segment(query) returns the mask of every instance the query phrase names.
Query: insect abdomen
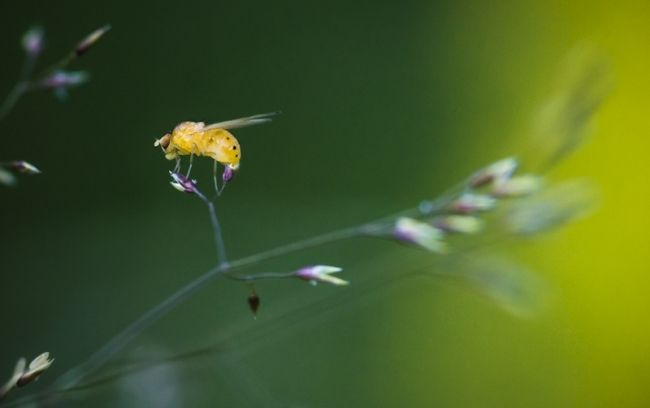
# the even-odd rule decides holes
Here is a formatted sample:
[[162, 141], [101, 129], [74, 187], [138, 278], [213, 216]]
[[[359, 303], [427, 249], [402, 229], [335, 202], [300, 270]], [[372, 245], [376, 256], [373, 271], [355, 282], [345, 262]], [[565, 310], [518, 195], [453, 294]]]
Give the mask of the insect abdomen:
[[204, 139], [205, 155], [209, 156], [220, 163], [235, 166], [239, 163], [241, 156], [240, 146], [236, 138], [229, 132], [223, 129], [214, 129], [204, 132]]

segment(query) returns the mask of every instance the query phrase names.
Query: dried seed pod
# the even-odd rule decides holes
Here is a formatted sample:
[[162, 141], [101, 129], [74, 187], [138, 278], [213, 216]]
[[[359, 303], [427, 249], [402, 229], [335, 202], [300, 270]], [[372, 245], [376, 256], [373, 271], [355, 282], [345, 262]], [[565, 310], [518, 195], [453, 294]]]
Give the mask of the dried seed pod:
[[254, 289], [252, 289], [252, 290], [248, 297], [247, 301], [250, 309], [254, 316], [256, 317], [258, 308], [259, 308], [260, 304], [260, 299]]

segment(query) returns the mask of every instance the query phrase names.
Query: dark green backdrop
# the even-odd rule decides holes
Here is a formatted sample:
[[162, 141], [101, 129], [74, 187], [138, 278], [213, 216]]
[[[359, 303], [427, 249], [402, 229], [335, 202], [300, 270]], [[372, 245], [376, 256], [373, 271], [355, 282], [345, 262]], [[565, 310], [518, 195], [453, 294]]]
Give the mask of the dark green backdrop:
[[[552, 81], [548, 78], [568, 45], [556, 40], [565, 28], [539, 4], [507, 3], [459, 5], [455, 2], [299, 1], [3, 2], [0, 6], [0, 91], [7, 92], [17, 77], [23, 54], [18, 39], [33, 22], [44, 26], [48, 45], [41, 62], [53, 62], [88, 32], [108, 22], [113, 27], [107, 36], [71, 68], [91, 71], [92, 82], [72, 91], [69, 100], [61, 103], [48, 93], [28, 94], [0, 126], [0, 154], [4, 159], [23, 158], [41, 167], [43, 176], [21, 178], [18, 188], [0, 190], [0, 308], [2, 312], [0, 370], [8, 375], [16, 358], [49, 350], [57, 360], [39, 387], [87, 356], [123, 326], [184, 283], [208, 269], [215, 259], [207, 214], [201, 202], [170, 189], [167, 171], [172, 166], [151, 143], [182, 120], [216, 121], [275, 110], [284, 112], [272, 124], [238, 131], [243, 153], [241, 171], [218, 204], [230, 257], [235, 258], [290, 241], [367, 220], [410, 206], [443, 190], [483, 164], [512, 153], [511, 143]], [[276, 282], [256, 286], [263, 302], [257, 322], [246, 308], [247, 285], [218, 281], [153, 328], [120, 358], [128, 360], [153, 358], [218, 342], [217, 351], [188, 361], [121, 378], [66, 403], [132, 406], [415, 406], [553, 406], [563, 400], [566, 370], [561, 359], [546, 359], [561, 351], [552, 341], [532, 350], [512, 348], [538, 336], [545, 323], [520, 322], [470, 291], [450, 283], [419, 279], [377, 289], [365, 286], [375, 275], [407, 270], [428, 257], [384, 242], [353, 242], [302, 253], [267, 263], [268, 270], [287, 270], [311, 263], [342, 265], [351, 288], [310, 287], [300, 282]], [[210, 165], [204, 160], [194, 170], [201, 186], [210, 186]], [[485, 339], [467, 340], [466, 326], [485, 325]], [[530, 368], [543, 363], [543, 373]]]

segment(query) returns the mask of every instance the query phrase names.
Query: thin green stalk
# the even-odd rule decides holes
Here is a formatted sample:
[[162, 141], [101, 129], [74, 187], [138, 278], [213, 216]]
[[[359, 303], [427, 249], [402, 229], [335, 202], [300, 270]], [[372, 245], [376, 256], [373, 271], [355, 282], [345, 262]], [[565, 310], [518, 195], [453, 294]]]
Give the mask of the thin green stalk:
[[68, 65], [78, 57], [74, 51], [72, 51], [62, 58], [53, 64], [44, 69], [40, 71], [37, 77], [44, 77], [55, 72], [64, 68]]
[[67, 388], [75, 386], [80, 380], [91, 374], [108, 362], [115, 354], [121, 350], [147, 328], [151, 325], [201, 289], [210, 281], [220, 275], [225, 270], [218, 266], [211, 269], [196, 279], [187, 284], [160, 303], [155, 306], [129, 325], [104, 345], [96, 351], [84, 362], [62, 375], [54, 384], [54, 388]]
[[24, 62], [19, 79], [5, 99], [0, 107], [0, 120], [4, 119], [13, 109], [20, 98], [29, 90], [30, 84], [30, 79], [34, 66], [36, 60], [34, 56], [30, 55], [27, 55]]
[[[6, 404], [6, 408], [37, 402], [47, 401], [51, 397], [61, 396], [80, 391], [84, 391], [91, 388], [111, 381], [120, 376], [155, 366], [158, 364], [176, 361], [182, 361], [187, 358], [197, 357], [218, 350], [223, 344], [218, 342], [217, 344], [186, 352], [176, 355], [151, 363], [146, 361], [128, 368], [109, 373], [104, 376], [92, 379], [86, 382], [79, 381], [77, 384], [66, 387], [52, 389], [30, 395], [10, 402]], [[381, 285], [394, 282], [394, 277], [389, 280], [385, 279], [375, 282], [375, 286]], [[345, 300], [337, 299], [336, 306], [339, 307], [345, 304]], [[236, 333], [235, 336], [245, 338], [250, 337], [245, 335], [246, 331], [242, 333]], [[332, 300], [328, 298], [317, 303], [318, 305]], [[405, 277], [418, 275], [416, 273], [408, 273]], [[317, 304], [313, 304], [308, 306], [313, 308]], [[265, 275], [267, 274], [261, 274], [256, 276]], [[281, 316], [286, 318], [288, 315]], [[296, 313], [294, 311], [289, 314]]]
[[259, 273], [252, 275], [231, 275], [233, 274], [225, 275], [229, 278], [227, 279], [249, 282], [263, 280], [274, 280], [290, 278], [296, 275], [293, 271], [291, 272], [273, 272]]
[[196, 190], [197, 196], [206, 204], [208, 208], [213, 231], [214, 237], [214, 241], [216, 248], [218, 259], [218, 267], [224, 269], [228, 267], [227, 255], [225, 247], [225, 242], [223, 238], [223, 234], [217, 215], [216, 208], [213, 202], [206, 198], [200, 191]]
[[20, 98], [28, 89], [28, 83], [24, 82], [18, 82], [12, 89], [5, 99], [0, 107], [0, 120], [4, 119], [13, 109]]
[[160, 303], [155, 306], [115, 336], [107, 343], [90, 356], [86, 361], [61, 376], [54, 384], [54, 388], [67, 388], [75, 386], [80, 381], [100, 368], [147, 328], [192, 296], [214, 279], [237, 269], [254, 264], [279, 256], [305, 249], [311, 248], [346, 239], [362, 236], [366, 233], [366, 227], [354, 227], [333, 232], [309, 239], [292, 243], [234, 261], [228, 264], [220, 264], [187, 284]]
[[[397, 216], [414, 215], [420, 214], [419, 210], [415, 208], [400, 212], [360, 226], [356, 226], [335, 231], [307, 239], [294, 242], [230, 262], [226, 261], [223, 239], [214, 204], [199, 192], [197, 195], [208, 205], [212, 222], [219, 259], [219, 264], [187, 284], [151, 309], [115, 336], [107, 343], [90, 356], [86, 361], [66, 373], [55, 382], [54, 386], [66, 388], [75, 386], [80, 381], [100, 368], [141, 333], [169, 312], [188, 299], [214, 279], [224, 275], [236, 280], [251, 280], [253, 275], [246, 277], [239, 277], [231, 274], [241, 268], [257, 264], [270, 259], [296, 252], [325, 245], [343, 240], [368, 236], [375, 236], [386, 229], [385, 222], [394, 220]], [[431, 215], [435, 212], [443, 211], [456, 194], [459, 187], [455, 187], [432, 202], [432, 209], [425, 215]], [[270, 275], [258, 275], [260, 279], [271, 278]], [[279, 275], [274, 275], [272, 279], [280, 279]]]

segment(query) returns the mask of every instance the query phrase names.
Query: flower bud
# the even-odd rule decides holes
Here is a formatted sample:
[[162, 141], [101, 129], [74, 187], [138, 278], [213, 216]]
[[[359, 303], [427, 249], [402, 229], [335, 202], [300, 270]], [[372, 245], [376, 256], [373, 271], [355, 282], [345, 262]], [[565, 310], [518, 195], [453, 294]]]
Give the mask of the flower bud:
[[76, 46], [74, 51], [77, 56], [80, 56], [84, 54], [103, 36], [111, 29], [110, 25], [107, 25], [95, 30], [86, 37]]
[[25, 161], [20, 160], [18, 161], [14, 161], [9, 164], [9, 167], [21, 173], [28, 174], [40, 174], [41, 172], [38, 168], [30, 163]]
[[497, 197], [519, 197], [531, 194], [540, 190], [543, 184], [543, 180], [542, 177], [534, 175], [521, 175], [495, 184], [492, 189], [492, 194]]
[[170, 175], [172, 179], [170, 183], [176, 190], [187, 193], [196, 193], [199, 191], [196, 187], [197, 181], [190, 179], [185, 176], [181, 174], [170, 171]]
[[476, 212], [487, 211], [494, 208], [497, 200], [489, 195], [469, 193], [464, 193], [456, 200], [450, 204], [449, 209], [454, 212], [464, 214], [470, 214]]
[[474, 188], [477, 188], [493, 182], [502, 182], [509, 179], [518, 166], [518, 162], [513, 156], [496, 162], [480, 170], [470, 177], [469, 185]]
[[230, 182], [234, 176], [235, 174], [235, 170], [234, 168], [228, 165], [227, 166], [226, 165], [222, 174], [222, 180], [226, 183]]
[[67, 88], [80, 85], [88, 81], [89, 79], [89, 74], [84, 71], [56, 71], [41, 81], [41, 86], [48, 89], [52, 89]]
[[44, 47], [44, 33], [42, 27], [34, 26], [27, 31], [23, 36], [21, 41], [23, 48], [28, 55], [33, 58], [37, 57], [42, 51]]
[[35, 380], [44, 372], [51, 366], [54, 360], [49, 358], [49, 353], [45, 352], [35, 358], [29, 365], [28, 369], [23, 373], [19, 379], [16, 384], [19, 388]]
[[446, 252], [446, 244], [442, 240], [444, 236], [444, 232], [438, 228], [411, 218], [403, 217], [397, 220], [393, 233], [394, 237], [401, 241], [414, 244], [433, 252], [440, 253]]
[[40, 86], [45, 89], [51, 89], [59, 99], [64, 100], [68, 95], [68, 88], [75, 87], [87, 82], [90, 76], [86, 71], [56, 71], [41, 81]]
[[514, 233], [525, 235], [531, 235], [547, 231], [585, 216], [594, 210], [599, 200], [599, 195], [596, 188], [589, 182], [582, 180], [574, 180], [555, 185], [552, 185], [535, 195], [519, 200], [510, 207], [505, 220], [507, 227]]
[[299, 278], [307, 281], [313, 285], [315, 285], [319, 282], [332, 284], [338, 286], [344, 286], [349, 284], [349, 282], [330, 275], [342, 271], [342, 268], [324, 265], [315, 265], [302, 268], [295, 272], [294, 275]]
[[449, 232], [472, 234], [479, 232], [483, 228], [483, 223], [479, 218], [471, 216], [461, 215], [450, 215], [439, 218], [435, 223], [435, 226], [440, 229]]
[[1, 167], [0, 168], [0, 184], [3, 184], [7, 186], [12, 186], [16, 184], [16, 179], [15, 175], [5, 169]]

